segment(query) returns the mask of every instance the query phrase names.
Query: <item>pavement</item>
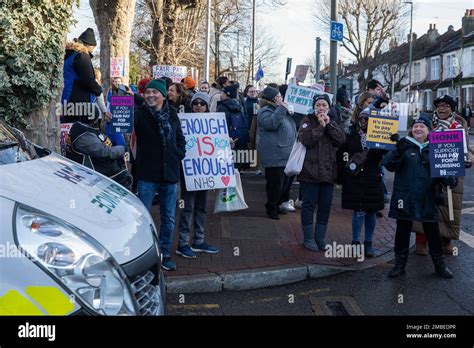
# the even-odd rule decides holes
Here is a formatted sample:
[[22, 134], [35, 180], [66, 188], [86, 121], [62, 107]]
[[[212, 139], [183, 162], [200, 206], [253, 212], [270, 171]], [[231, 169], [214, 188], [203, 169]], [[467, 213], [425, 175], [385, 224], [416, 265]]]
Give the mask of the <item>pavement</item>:
[[[395, 220], [388, 218], [388, 204], [383, 212], [383, 217], [377, 219], [373, 242], [375, 257], [361, 261], [361, 257], [340, 257], [349, 255], [326, 255], [322, 252], [312, 252], [302, 247], [303, 237], [300, 220], [300, 210], [281, 215], [279, 220], [272, 220], [266, 217], [264, 205], [266, 200], [264, 176], [246, 173], [241, 177], [246, 202], [249, 208], [245, 210], [230, 213], [214, 214], [214, 202], [217, 191], [210, 191], [208, 196], [206, 229], [206, 242], [221, 249], [217, 254], [198, 254], [197, 259], [186, 259], [173, 253], [177, 248], [178, 232], [175, 228], [172, 258], [177, 264], [177, 270], [165, 273], [168, 293], [212, 293], [227, 290], [246, 290], [287, 284], [310, 279], [325, 277], [344, 272], [363, 270], [392, 260], [395, 232]], [[352, 211], [341, 209], [341, 190], [336, 188], [325, 242], [331, 245], [349, 245], [352, 239], [351, 232]], [[159, 224], [159, 206], [153, 206], [152, 215], [158, 228]], [[295, 201], [298, 196], [299, 184], [293, 184], [291, 196]], [[176, 223], [178, 225], [180, 210], [178, 205]], [[387, 176], [388, 181], [393, 177]]]

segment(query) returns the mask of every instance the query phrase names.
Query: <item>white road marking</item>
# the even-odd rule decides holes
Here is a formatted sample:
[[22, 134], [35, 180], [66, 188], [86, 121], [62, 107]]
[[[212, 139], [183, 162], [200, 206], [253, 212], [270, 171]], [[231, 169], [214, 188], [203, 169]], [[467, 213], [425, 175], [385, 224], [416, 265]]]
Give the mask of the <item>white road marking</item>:
[[460, 233], [460, 240], [470, 247], [473, 248], [474, 248], [474, 236], [471, 235], [461, 230]]

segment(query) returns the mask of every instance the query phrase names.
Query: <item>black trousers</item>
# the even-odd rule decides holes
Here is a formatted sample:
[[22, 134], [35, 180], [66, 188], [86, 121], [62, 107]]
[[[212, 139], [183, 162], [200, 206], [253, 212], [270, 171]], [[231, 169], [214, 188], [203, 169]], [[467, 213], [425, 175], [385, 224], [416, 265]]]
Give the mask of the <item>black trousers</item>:
[[277, 212], [279, 203], [281, 205], [281, 199], [285, 182], [286, 175], [284, 173], [284, 167], [266, 167], [265, 170], [266, 185], [267, 199], [266, 208], [267, 214], [274, 212]]
[[[440, 234], [439, 225], [437, 222], [426, 222], [422, 223], [423, 229], [428, 241], [429, 250], [431, 255], [438, 255], [442, 254], [442, 243]], [[397, 220], [397, 224], [395, 240], [395, 252], [400, 253], [409, 248], [410, 235], [412, 231], [413, 221], [403, 220]]]

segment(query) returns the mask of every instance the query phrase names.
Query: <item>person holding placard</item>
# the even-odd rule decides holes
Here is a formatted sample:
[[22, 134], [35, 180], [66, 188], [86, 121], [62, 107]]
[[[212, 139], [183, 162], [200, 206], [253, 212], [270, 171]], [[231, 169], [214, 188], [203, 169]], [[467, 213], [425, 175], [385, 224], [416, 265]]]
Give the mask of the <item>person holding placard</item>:
[[364, 252], [366, 257], [374, 257], [374, 250], [372, 244], [372, 239], [376, 223], [376, 211], [384, 209], [384, 198], [380, 163], [384, 155], [387, 151], [367, 148], [366, 140], [370, 111], [369, 107], [358, 114], [356, 123], [351, 127], [351, 131], [346, 137], [346, 142], [341, 149], [344, 167], [342, 171], [342, 208], [353, 210], [352, 225], [352, 245], [360, 245], [360, 236], [363, 224], [365, 226], [365, 231]]
[[[432, 126], [431, 120], [422, 114], [419, 118], [415, 119], [407, 136], [398, 141], [395, 148], [386, 155], [382, 163], [388, 171], [395, 172], [395, 176], [390, 207], [389, 217], [396, 219], [395, 254], [395, 265], [388, 276], [394, 278], [404, 274], [409, 252], [410, 235], [415, 221], [420, 222], [427, 237], [431, 256], [435, 266], [435, 273], [442, 278], [453, 278], [452, 274], [444, 262], [441, 238], [439, 227], [438, 190], [437, 185], [456, 186], [456, 178], [450, 177], [435, 180], [431, 176], [428, 134]], [[398, 134], [391, 137], [394, 141], [398, 139]]]
[[148, 82], [145, 91], [145, 104], [138, 108], [134, 120], [134, 126], [137, 142], [137, 178], [138, 197], [150, 211], [155, 192], [159, 191], [160, 211], [160, 244], [163, 256], [162, 268], [166, 270], [176, 270], [176, 265], [170, 258], [170, 249], [172, 244], [175, 221], [177, 184], [180, 179], [181, 160], [184, 159], [186, 142], [181, 128], [181, 124], [176, 111], [166, 99], [167, 93], [165, 80], [158, 79]]
[[[187, 191], [184, 176], [183, 168], [181, 166], [181, 198], [184, 203], [184, 207], [181, 212], [178, 228], [179, 236], [178, 247], [175, 253], [185, 258], [196, 258], [196, 253], [209, 253], [214, 254], [220, 252], [217, 248], [205, 242], [205, 235], [206, 209], [208, 190], [192, 191]], [[210, 109], [210, 99], [207, 93], [198, 92], [192, 97], [191, 106], [193, 113], [208, 113]], [[190, 248], [189, 244], [191, 237], [191, 232], [192, 224], [194, 227], [194, 238], [193, 243]]]
[[[459, 177], [457, 186], [452, 190], [453, 206], [453, 216], [454, 220], [450, 220], [449, 215], [448, 199], [439, 207], [440, 213], [440, 232], [442, 237], [443, 247], [443, 252], [452, 256], [454, 248], [451, 240], [458, 240], [460, 233], [461, 216], [464, 186], [464, 177]], [[450, 95], [445, 95], [435, 99], [434, 104], [436, 109], [433, 115], [434, 130], [439, 131], [454, 130], [452, 129], [463, 130], [467, 135], [467, 123], [463, 118], [455, 113], [456, 102]], [[428, 254], [426, 237], [422, 233], [420, 226], [415, 226], [414, 230], [417, 232], [416, 247], [416, 253], [420, 255], [424, 255]], [[466, 161], [466, 167], [471, 167], [472, 161]], [[466, 145], [469, 145], [469, 137], [466, 137]]]
[[[313, 105], [314, 113], [304, 118], [298, 132], [298, 139], [306, 148], [306, 154], [302, 170], [297, 179], [301, 183], [303, 201], [301, 213], [301, 220], [304, 236], [304, 246], [311, 251], [323, 251], [327, 248], [325, 238], [332, 202], [333, 192], [337, 174], [336, 151], [344, 144], [346, 137], [335, 121], [329, 119], [330, 98], [325, 94], [317, 96], [313, 99]], [[315, 228], [313, 224], [314, 213], [316, 206], [318, 207]]]

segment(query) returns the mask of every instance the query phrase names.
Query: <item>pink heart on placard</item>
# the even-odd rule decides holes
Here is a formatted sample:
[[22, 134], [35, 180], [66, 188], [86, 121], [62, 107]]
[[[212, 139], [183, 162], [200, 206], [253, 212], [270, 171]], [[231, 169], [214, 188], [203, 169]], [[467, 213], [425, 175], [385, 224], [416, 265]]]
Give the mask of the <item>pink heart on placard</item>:
[[230, 182], [230, 177], [228, 176], [223, 176], [222, 178], [221, 176], [221, 181], [223, 182], [225, 186], [228, 186]]

